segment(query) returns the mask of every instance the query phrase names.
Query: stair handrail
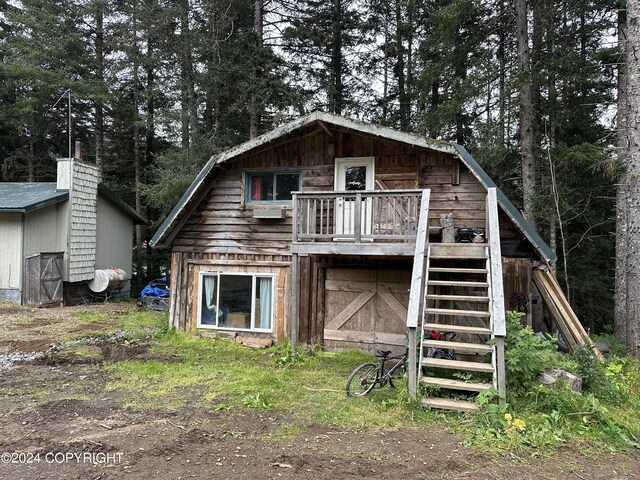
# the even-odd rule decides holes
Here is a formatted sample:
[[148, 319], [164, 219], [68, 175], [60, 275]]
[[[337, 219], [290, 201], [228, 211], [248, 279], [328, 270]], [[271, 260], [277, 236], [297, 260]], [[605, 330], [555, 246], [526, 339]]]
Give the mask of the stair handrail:
[[506, 333], [506, 326], [504, 302], [504, 293], [502, 267], [502, 262], [498, 216], [497, 199], [497, 192], [496, 188], [488, 188], [486, 200], [486, 239], [489, 247], [490, 259], [490, 271], [492, 291], [491, 299], [492, 309], [491, 313], [492, 325], [492, 330], [495, 336], [505, 337]]
[[497, 189], [493, 187], [487, 189], [486, 204], [486, 240], [489, 248], [490, 286], [491, 329], [495, 344], [494, 366], [496, 374], [497, 389], [501, 396], [500, 403], [504, 403], [506, 391], [504, 349], [504, 338], [506, 334], [506, 323], [504, 301], [504, 294], [499, 224], [498, 214]]
[[428, 264], [428, 222], [430, 193], [430, 189], [423, 189], [422, 194], [413, 265], [409, 303], [407, 311], [408, 349], [409, 354], [408, 361], [408, 385], [409, 393], [412, 398], [416, 398], [418, 377], [417, 372], [417, 330], [421, 325], [424, 309], [426, 293], [426, 279]]

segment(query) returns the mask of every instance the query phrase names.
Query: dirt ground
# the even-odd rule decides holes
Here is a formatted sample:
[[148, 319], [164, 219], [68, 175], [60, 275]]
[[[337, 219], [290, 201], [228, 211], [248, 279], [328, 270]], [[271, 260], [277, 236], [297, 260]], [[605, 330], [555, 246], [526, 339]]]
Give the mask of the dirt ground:
[[[104, 392], [108, 377], [101, 364], [128, 358], [152, 358], [144, 342], [132, 345], [121, 341], [99, 346], [100, 358], [81, 358], [52, 352], [31, 362], [0, 371], [0, 479], [73, 479], [148, 478], [259, 479], [301, 478], [310, 479], [402, 478], [411, 479], [560, 479], [566, 480], [627, 479], [640, 478], [640, 455], [636, 450], [617, 454], [580, 450], [569, 446], [559, 452], [521, 455], [482, 452], [463, 445], [463, 437], [436, 428], [371, 431], [345, 431], [338, 426], [309, 428], [289, 441], [268, 435], [290, 422], [287, 417], [266, 411], [245, 411], [237, 413], [204, 409], [196, 399], [178, 409], [164, 408], [140, 411], [124, 408], [117, 391]], [[0, 344], [7, 351], [43, 351], [64, 332], [87, 326], [75, 324], [73, 314], [80, 307], [38, 311], [0, 305]], [[116, 316], [136, 307], [122, 305], [98, 307]]]

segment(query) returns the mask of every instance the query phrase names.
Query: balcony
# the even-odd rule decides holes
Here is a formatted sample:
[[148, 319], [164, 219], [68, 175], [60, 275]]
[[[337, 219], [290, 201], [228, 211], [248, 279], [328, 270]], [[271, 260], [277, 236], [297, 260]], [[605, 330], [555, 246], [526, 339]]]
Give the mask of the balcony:
[[418, 221], [422, 209], [429, 205], [422, 205], [423, 190], [377, 190], [375, 191], [350, 191], [296, 192], [293, 197], [293, 226], [292, 253], [302, 254], [385, 255], [414, 255]]

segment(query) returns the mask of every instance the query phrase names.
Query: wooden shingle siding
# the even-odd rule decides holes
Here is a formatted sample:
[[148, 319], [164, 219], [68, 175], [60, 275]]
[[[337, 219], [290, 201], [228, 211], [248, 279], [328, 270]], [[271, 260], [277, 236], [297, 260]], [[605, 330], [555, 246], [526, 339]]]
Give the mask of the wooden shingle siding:
[[98, 167], [74, 160], [73, 165], [73, 183], [70, 202], [71, 206], [71, 223], [69, 237], [69, 282], [75, 282], [87, 280], [94, 278], [96, 247], [97, 188], [98, 182]]

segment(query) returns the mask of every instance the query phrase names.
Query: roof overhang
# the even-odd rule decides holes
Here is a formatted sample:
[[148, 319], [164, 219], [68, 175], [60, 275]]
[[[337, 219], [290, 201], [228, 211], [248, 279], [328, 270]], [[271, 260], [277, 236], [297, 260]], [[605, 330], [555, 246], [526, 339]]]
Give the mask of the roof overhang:
[[133, 219], [134, 224], [140, 225], [144, 224], [144, 225], [148, 224], [148, 220], [144, 216], [140, 214], [132, 207], [117, 196], [116, 193], [111, 190], [104, 184], [100, 183], [98, 186], [98, 193], [104, 196], [122, 211]]
[[49, 197], [43, 200], [19, 207], [14, 207], [6, 208], [0, 207], [0, 213], [27, 213], [52, 205], [63, 202], [68, 200], [69, 195], [67, 190], [59, 190], [56, 194]]

